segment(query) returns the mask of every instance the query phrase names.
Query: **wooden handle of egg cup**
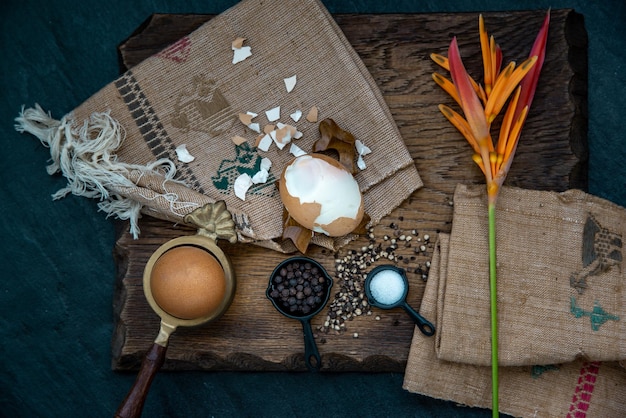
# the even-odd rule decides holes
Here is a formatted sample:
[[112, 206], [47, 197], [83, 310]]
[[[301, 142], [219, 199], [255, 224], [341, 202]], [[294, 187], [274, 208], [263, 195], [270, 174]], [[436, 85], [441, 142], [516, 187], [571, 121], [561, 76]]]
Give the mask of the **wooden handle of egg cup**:
[[161, 368], [165, 360], [165, 354], [167, 349], [167, 345], [161, 345], [155, 342], [147, 353], [142, 362], [140, 370], [133, 385], [128, 393], [126, 397], [120, 405], [115, 415], [116, 418], [136, 418], [141, 416], [143, 408], [149, 389], [157, 371]]

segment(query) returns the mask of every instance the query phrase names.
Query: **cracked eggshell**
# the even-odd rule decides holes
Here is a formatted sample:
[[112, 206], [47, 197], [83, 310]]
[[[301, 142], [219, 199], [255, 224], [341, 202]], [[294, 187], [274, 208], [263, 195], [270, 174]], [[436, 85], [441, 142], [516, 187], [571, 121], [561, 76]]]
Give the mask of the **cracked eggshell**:
[[364, 201], [357, 182], [352, 175], [337, 160], [322, 154], [313, 153], [299, 156], [294, 159], [283, 169], [279, 183], [279, 189], [282, 202], [292, 218], [305, 228], [334, 237], [341, 236], [351, 233], [362, 221], [364, 214]]

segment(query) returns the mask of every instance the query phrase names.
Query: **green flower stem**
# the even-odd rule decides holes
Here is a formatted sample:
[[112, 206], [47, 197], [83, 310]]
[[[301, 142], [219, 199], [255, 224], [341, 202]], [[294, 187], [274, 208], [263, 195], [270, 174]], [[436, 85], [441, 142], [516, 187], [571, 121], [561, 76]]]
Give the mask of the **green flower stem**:
[[499, 417], [499, 389], [498, 366], [498, 335], [497, 312], [497, 288], [496, 283], [497, 279], [496, 266], [496, 219], [495, 202], [490, 202], [488, 206], [489, 238], [489, 261], [490, 283], [490, 302], [491, 324], [491, 354], [492, 376], [492, 417]]

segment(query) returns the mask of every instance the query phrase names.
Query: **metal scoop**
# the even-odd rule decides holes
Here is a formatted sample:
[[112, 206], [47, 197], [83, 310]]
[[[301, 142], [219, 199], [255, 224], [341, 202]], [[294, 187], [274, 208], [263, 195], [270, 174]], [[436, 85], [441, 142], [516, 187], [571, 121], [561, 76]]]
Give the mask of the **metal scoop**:
[[[289, 318], [298, 320], [302, 323], [303, 329], [305, 349], [304, 358], [305, 363], [309, 371], [319, 371], [321, 368], [321, 358], [312, 331], [310, 320], [323, 309], [329, 298], [333, 281], [326, 271], [318, 262], [306, 257], [297, 256], [285, 260], [276, 267], [270, 277], [269, 283], [266, 293], [267, 297], [278, 311]], [[281, 269], [286, 268], [294, 263], [309, 264], [317, 269], [319, 276], [324, 278], [323, 282], [318, 285], [323, 287], [320, 292], [319, 301], [316, 301], [313, 305], [309, 305], [310, 310], [292, 310], [291, 306], [282, 299], [280, 295], [275, 295], [278, 290], [278, 285], [274, 280], [277, 275], [280, 275]]]
[[407, 303], [406, 298], [408, 293], [409, 285], [405, 270], [401, 268], [391, 265], [380, 265], [370, 271], [367, 276], [365, 282], [365, 292], [371, 306], [387, 310], [400, 307], [405, 310], [423, 334], [427, 336], [432, 336], [435, 332], [435, 326], [422, 316]]
[[[229, 307], [235, 294], [236, 282], [233, 268], [228, 258], [216, 244], [216, 238], [226, 238], [231, 242], [236, 242], [237, 238], [234, 229], [234, 222], [223, 201], [203, 206], [185, 217], [185, 222], [198, 226], [198, 235], [179, 237], [166, 242], [153, 253], [146, 265], [143, 276], [143, 286], [144, 294], [150, 306], [161, 319], [159, 332], [152, 346], [148, 351], [143, 361], [134, 384], [115, 414], [115, 418], [127, 418], [140, 416], [151, 384], [157, 372], [164, 363], [169, 337], [179, 327], [193, 327], [203, 325], [220, 317]], [[226, 281], [226, 286], [224, 297], [218, 307], [203, 317], [188, 319], [183, 319], [173, 316], [159, 306], [152, 294], [151, 285], [151, 277], [154, 266], [158, 259], [167, 251], [180, 246], [191, 246], [203, 249], [213, 256], [220, 264], [223, 270]]]

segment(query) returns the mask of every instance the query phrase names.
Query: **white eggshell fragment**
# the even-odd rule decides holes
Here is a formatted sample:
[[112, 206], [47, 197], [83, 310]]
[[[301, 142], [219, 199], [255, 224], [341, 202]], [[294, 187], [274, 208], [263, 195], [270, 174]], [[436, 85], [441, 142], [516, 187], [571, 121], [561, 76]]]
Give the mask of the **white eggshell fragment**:
[[288, 93], [292, 91], [296, 84], [297, 80], [297, 76], [295, 75], [292, 76], [284, 79], [285, 86]]
[[273, 140], [270, 134], [265, 134], [260, 140], [257, 146], [260, 150], [267, 152], [269, 148], [273, 142]]
[[278, 120], [280, 117], [280, 106], [276, 106], [276, 107], [266, 111], [266, 116], [268, 120], [268, 121], [272, 122]]
[[234, 50], [233, 59], [232, 64], [236, 64], [244, 60], [252, 55], [251, 51], [251, 47], [247, 46]]
[[253, 184], [266, 183], [269, 176], [269, 172], [266, 170], [260, 170], [252, 176], [251, 180]]
[[359, 140], [357, 139], [355, 142], [355, 147], [359, 155], [367, 155], [371, 153], [371, 149], [364, 144]]
[[360, 170], [364, 170], [366, 168], [366, 164], [363, 158], [364, 155], [367, 155], [371, 153], [371, 149], [364, 144], [359, 140], [355, 140], [355, 147], [357, 151], [358, 155], [357, 164]]
[[266, 157], [263, 157], [260, 163], [260, 169], [262, 170], [269, 171], [272, 165], [272, 163], [270, 159]]
[[358, 184], [352, 175], [338, 161], [323, 154], [307, 154], [297, 157], [289, 164], [283, 170], [279, 184], [280, 195], [284, 205], [290, 216], [305, 228], [334, 237], [345, 235], [352, 232], [361, 223], [364, 213], [364, 202]]
[[175, 151], [177, 155], [177, 159], [182, 162], [184, 163], [188, 163], [193, 161], [196, 158], [190, 154], [186, 147], [186, 144], [181, 144], [175, 148]]
[[359, 155], [357, 159], [357, 167], [361, 170], [363, 170], [367, 168], [367, 166], [364, 160], [362, 155]]
[[234, 183], [234, 192], [237, 197], [245, 202], [245, 197], [248, 190], [253, 184], [252, 179], [248, 174], [244, 173], [237, 177]]
[[290, 153], [296, 157], [306, 154], [306, 152], [300, 148], [300, 147], [293, 143], [290, 146]]
[[293, 122], [298, 122], [302, 116], [302, 111], [300, 110], [296, 110], [296, 111], [290, 114], [291, 119], [295, 121]]
[[250, 46], [243, 46], [245, 39], [240, 37], [232, 41], [231, 48], [233, 51], [233, 57], [232, 64], [236, 64], [244, 60], [252, 55]]
[[269, 171], [272, 164], [270, 158], [264, 157], [266, 158], [262, 158], [259, 171], [252, 176], [252, 183], [257, 184], [262, 183], [266, 183], [268, 179], [269, 175]]
[[260, 124], [258, 123], [252, 123], [248, 125], [249, 128], [254, 131], [258, 133], [262, 132], [261, 131], [260, 128]]

